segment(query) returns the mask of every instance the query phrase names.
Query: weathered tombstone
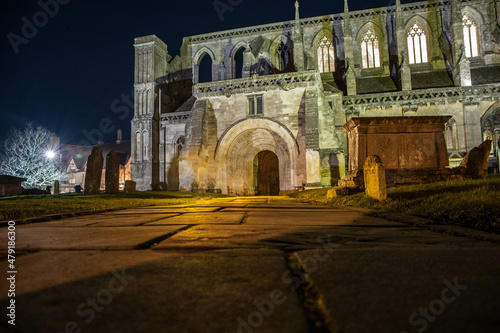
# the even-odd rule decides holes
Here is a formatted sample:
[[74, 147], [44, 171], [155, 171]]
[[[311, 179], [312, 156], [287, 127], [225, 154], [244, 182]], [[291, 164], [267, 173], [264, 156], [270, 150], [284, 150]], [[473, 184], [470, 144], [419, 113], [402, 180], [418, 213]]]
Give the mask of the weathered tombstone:
[[488, 168], [489, 156], [491, 148], [491, 140], [487, 140], [477, 147], [473, 148], [464, 158], [459, 166], [465, 168], [465, 174], [474, 178], [481, 177], [486, 178], [488, 174]]
[[105, 183], [105, 194], [118, 194], [119, 190], [119, 171], [120, 163], [118, 154], [114, 151], [112, 151], [107, 154], [106, 159]]
[[386, 189], [386, 185], [385, 168], [382, 163], [380, 157], [375, 155], [367, 157], [363, 167], [364, 171], [364, 175], [365, 191], [366, 195], [372, 198], [379, 200], [383, 200], [387, 199]]
[[53, 194], [55, 195], [60, 194], [60, 189], [59, 182], [57, 179], [54, 183], [54, 187]]
[[136, 182], [130, 180], [126, 180], [125, 183], [125, 193], [134, 193], [136, 190]]
[[87, 162], [87, 166], [85, 176], [84, 195], [94, 195], [99, 194], [101, 182], [102, 170], [103, 164], [102, 149], [99, 147], [93, 147], [91, 154], [88, 158]]

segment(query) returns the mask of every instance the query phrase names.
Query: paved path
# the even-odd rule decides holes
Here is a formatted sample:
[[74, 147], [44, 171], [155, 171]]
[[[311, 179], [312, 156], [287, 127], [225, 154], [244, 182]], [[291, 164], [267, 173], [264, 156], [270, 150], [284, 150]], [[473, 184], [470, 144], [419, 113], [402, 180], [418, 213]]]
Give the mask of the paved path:
[[[355, 211], [308, 204], [281, 197], [254, 197], [221, 199], [190, 205], [140, 208], [42, 223], [17, 226], [16, 327], [8, 326], [5, 314], [1, 315], [0, 332], [44, 333], [75, 332], [204, 332], [243, 332], [441, 332], [500, 332], [500, 245], [490, 242], [448, 235], [364, 215]], [[3, 275], [6, 270], [6, 228], [0, 228], [0, 244]], [[6, 313], [8, 281], [4, 277], [0, 282], [0, 308]]]

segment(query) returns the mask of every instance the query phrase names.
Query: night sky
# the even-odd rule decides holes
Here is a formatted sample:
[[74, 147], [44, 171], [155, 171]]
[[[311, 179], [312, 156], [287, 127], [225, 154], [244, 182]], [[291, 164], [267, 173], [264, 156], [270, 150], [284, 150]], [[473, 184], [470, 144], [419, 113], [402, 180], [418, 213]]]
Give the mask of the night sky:
[[[219, 2], [231, 6], [232, 12], [226, 10], [221, 21], [212, 0], [157, 1], [153, 0], [136, 1], [82, 0], [58, 0], [67, 4], [59, 5], [58, 13], [43, 23], [44, 16], [36, 14], [42, 10], [38, 1], [32, 0], [2, 2], [1, 15], [1, 75], [2, 79], [0, 93], [0, 139], [4, 138], [12, 127], [22, 127], [28, 122], [43, 126], [59, 135], [62, 143], [83, 143], [88, 140], [84, 134], [98, 128], [102, 119], [108, 118], [115, 130], [103, 138], [107, 143], [116, 140], [116, 128], [122, 128], [125, 139], [130, 139], [130, 124], [133, 108], [125, 119], [123, 110], [128, 110], [127, 104], [120, 101], [121, 97], [132, 96], [134, 63], [133, 41], [135, 37], [155, 34], [167, 44], [170, 55], [178, 55], [183, 36], [193, 35], [294, 19], [294, 0], [220, 0]], [[302, 18], [343, 12], [343, 1], [308, 0], [301, 2], [300, 10]], [[370, 1], [350, 0], [350, 10], [365, 9], [389, 5], [391, 1], [377, 0]], [[25, 36], [30, 38], [23, 39], [23, 17], [33, 24], [34, 14], [40, 27], [36, 33], [25, 28]], [[18, 43], [16, 53], [8, 36]], [[42, 0], [41, 2], [51, 3], [56, 0]], [[112, 104], [117, 112], [120, 107], [121, 113], [113, 112]]]

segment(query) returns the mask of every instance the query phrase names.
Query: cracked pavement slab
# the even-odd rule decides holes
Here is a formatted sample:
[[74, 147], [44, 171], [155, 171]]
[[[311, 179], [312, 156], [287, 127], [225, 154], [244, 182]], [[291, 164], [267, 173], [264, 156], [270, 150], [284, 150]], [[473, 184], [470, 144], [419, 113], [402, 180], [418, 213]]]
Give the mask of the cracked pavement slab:
[[[499, 312], [500, 244], [467, 237], [459, 237], [366, 215], [361, 211], [310, 204], [283, 197], [239, 197], [201, 204], [137, 208], [41, 223], [16, 226], [17, 269], [16, 294], [16, 327], [3, 320], [0, 324], [2, 332], [145, 332], [416, 332], [497, 332], [500, 325]], [[8, 280], [1, 279], [0, 307], [6, 309]], [[0, 237], [1, 262], [7, 267], [6, 237]]]

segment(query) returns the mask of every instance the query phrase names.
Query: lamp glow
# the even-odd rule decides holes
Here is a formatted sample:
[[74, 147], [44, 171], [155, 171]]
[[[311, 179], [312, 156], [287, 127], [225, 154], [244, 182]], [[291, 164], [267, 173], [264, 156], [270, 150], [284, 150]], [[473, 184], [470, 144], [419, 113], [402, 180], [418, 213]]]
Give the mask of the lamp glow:
[[50, 150], [45, 152], [45, 156], [50, 159], [54, 158], [55, 156], [55, 152]]

